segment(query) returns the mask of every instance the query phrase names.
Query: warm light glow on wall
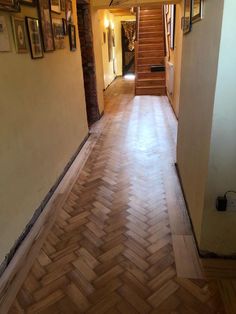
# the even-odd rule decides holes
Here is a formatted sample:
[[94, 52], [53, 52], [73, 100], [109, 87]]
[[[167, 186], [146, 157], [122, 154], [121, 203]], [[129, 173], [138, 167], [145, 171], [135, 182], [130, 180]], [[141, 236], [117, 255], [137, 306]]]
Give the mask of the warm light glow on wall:
[[114, 29], [114, 24], [115, 23], [111, 22], [111, 28]]
[[104, 21], [104, 27], [107, 28], [109, 27], [109, 20], [105, 18]]

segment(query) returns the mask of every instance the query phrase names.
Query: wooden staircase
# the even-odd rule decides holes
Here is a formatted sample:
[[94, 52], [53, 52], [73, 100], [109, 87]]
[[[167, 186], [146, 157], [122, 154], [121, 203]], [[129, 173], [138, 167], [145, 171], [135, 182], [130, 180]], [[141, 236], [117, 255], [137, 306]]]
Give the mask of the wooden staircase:
[[135, 64], [136, 68], [135, 93], [137, 95], [166, 95], [165, 70], [160, 72], [151, 72], [151, 66], [165, 65], [165, 55], [164, 36], [163, 13], [163, 6], [159, 6], [157, 7], [148, 9], [142, 8], [137, 10], [137, 38], [135, 50]]

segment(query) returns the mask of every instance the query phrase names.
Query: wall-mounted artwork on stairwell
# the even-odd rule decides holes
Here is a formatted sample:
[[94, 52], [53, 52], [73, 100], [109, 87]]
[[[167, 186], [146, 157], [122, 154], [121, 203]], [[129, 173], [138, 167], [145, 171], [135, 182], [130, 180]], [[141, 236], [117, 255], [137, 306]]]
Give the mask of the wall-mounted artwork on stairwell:
[[20, 7], [19, 2], [18, 0], [0, 0], [0, 10], [7, 11], [18, 12], [20, 11]]
[[59, 0], [52, 0], [50, 1], [51, 5], [51, 11], [55, 13], [60, 14], [61, 12], [61, 1]]
[[44, 51], [47, 52], [54, 51], [55, 49], [53, 33], [52, 25], [51, 12], [50, 5], [50, 1], [48, 0], [38, 0], [38, 5], [39, 17], [42, 35], [43, 39], [43, 43]]
[[175, 39], [175, 12], [176, 6], [172, 4], [171, 6], [170, 4], [170, 48], [173, 49], [174, 49]]
[[70, 49], [71, 51], [75, 51], [76, 49], [76, 30], [75, 25], [70, 24], [68, 29], [69, 37]]
[[192, 0], [192, 23], [194, 23], [202, 19], [203, 9], [203, 0]]
[[6, 16], [0, 16], [0, 52], [6, 52], [11, 50], [9, 36], [7, 25], [7, 23]]
[[26, 34], [25, 26], [25, 22], [23, 18], [12, 17], [12, 24], [14, 36], [14, 38], [16, 50], [17, 53], [27, 53]]
[[30, 47], [31, 55], [32, 59], [44, 58], [43, 57], [43, 48], [42, 43], [40, 30], [39, 25], [39, 19], [30, 17], [26, 17], [26, 25]]
[[191, 24], [192, 16], [192, 0], [185, 0], [184, 3], [184, 16], [182, 20], [182, 26], [184, 34], [186, 34], [190, 32], [191, 31], [192, 23]]

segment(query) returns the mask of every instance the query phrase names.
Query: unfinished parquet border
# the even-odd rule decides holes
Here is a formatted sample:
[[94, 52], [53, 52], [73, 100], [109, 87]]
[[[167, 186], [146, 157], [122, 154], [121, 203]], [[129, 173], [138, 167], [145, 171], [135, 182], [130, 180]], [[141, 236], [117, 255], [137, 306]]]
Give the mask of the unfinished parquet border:
[[[152, 98], [155, 102], [148, 101], [147, 97], [136, 97], [130, 102], [132, 94], [123, 95], [128, 91], [126, 85], [114, 100], [109, 98], [108, 112], [112, 117], [111, 123], [107, 126], [94, 148], [79, 178], [73, 188], [36, 260], [9, 313], [41, 313], [46, 314], [63, 313], [67, 314], [80, 313], [121, 313], [125, 314], [140, 313], [202, 313], [225, 313], [215, 282], [202, 279], [185, 279], [177, 277], [165, 191], [162, 161], [166, 151], [162, 146], [165, 139], [159, 138], [158, 129], [162, 127], [162, 107], [165, 105], [159, 97]], [[156, 119], [161, 123], [156, 126]], [[115, 103], [122, 100], [121, 105]]]

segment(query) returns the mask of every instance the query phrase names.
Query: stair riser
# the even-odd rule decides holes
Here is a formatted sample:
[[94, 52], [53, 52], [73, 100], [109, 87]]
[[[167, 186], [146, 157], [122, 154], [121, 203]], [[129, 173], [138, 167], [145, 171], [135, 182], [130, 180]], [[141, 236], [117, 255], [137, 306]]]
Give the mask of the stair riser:
[[145, 20], [140, 20], [139, 23], [140, 27], [150, 26], [163, 25], [163, 21], [162, 19], [148, 20], [147, 20], [143, 19]]
[[161, 38], [159, 39], [163, 40], [163, 32], [159, 32], [157, 31], [155, 32], [147, 32], [141, 33], [140, 31], [139, 35], [139, 39], [152, 38], [152, 39]]
[[[138, 65], [137, 70], [138, 73], [143, 72], [151, 72], [151, 65]], [[155, 64], [157, 65], [161, 65], [161, 63], [157, 63], [159, 64]], [[158, 73], [164, 73], [164, 71], [160, 72]]]
[[154, 16], [140, 16], [140, 20], [141, 22], [146, 21], [150, 21], [148, 22], [153, 21], [161, 21], [161, 22], [163, 21], [162, 16], [158, 16], [152, 15]]
[[143, 44], [139, 44], [139, 52], [146, 52], [152, 50], [164, 51], [164, 44], [162, 43], [158, 44], [146, 44], [148, 45]]
[[164, 57], [147, 57], [143, 58], [138, 58], [138, 65], [151, 65], [164, 64]]
[[163, 32], [164, 29], [163, 28], [162, 24], [158, 25], [159, 24], [152, 26], [143, 26], [139, 27], [139, 32], [141, 33], [156, 32]]
[[141, 72], [137, 74], [137, 79], [151, 79], [160, 78], [165, 79], [165, 72], [149, 72], [143, 73]]
[[140, 38], [139, 40], [139, 44], [158, 44], [162, 43], [163, 45], [164, 39], [163, 37], [156, 37], [154, 38]]
[[157, 86], [165, 86], [165, 79], [161, 79], [159, 80], [158, 81], [158, 82], [154, 80], [142, 81], [137, 81], [136, 86], [139, 87]]
[[136, 88], [136, 95], [151, 95], [162, 96], [166, 95], [166, 89], [164, 88], [156, 88], [150, 89], [140, 88]]
[[162, 57], [163, 59], [164, 55], [164, 50], [160, 50], [150, 51], [147, 50], [142, 52], [139, 51], [138, 56], [139, 58], [148, 57]]

